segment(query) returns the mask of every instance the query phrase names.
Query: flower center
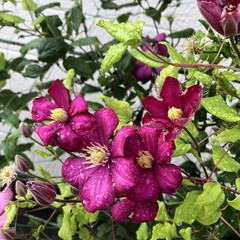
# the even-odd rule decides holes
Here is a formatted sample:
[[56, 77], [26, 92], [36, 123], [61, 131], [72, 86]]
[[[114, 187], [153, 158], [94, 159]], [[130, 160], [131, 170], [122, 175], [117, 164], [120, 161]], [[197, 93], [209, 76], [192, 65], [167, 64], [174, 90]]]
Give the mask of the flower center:
[[183, 115], [183, 111], [181, 109], [173, 107], [171, 107], [168, 111], [168, 118], [172, 121], [173, 121], [182, 117]]
[[106, 146], [96, 145], [92, 145], [94, 146], [90, 146], [85, 149], [88, 156], [87, 156], [84, 158], [88, 161], [85, 163], [89, 163], [94, 164], [91, 166], [87, 168], [89, 168], [94, 167], [99, 165], [103, 165], [108, 162], [109, 158], [109, 154], [108, 150]]
[[62, 123], [67, 121], [68, 117], [68, 115], [66, 111], [64, 109], [60, 108], [56, 108], [56, 109], [51, 110], [51, 113], [50, 118], [55, 121], [62, 122]]
[[137, 161], [139, 165], [143, 168], [148, 168], [146, 169], [152, 168], [153, 163], [154, 159], [151, 154], [147, 151], [140, 151], [138, 155]]
[[1, 181], [0, 182], [0, 186], [4, 186], [5, 184], [9, 184], [16, 176], [16, 172], [15, 170], [16, 168], [14, 163], [13, 163], [9, 165], [4, 167], [5, 168], [1, 169], [0, 173], [0, 177]]
[[226, 8], [227, 8], [228, 11], [232, 11], [236, 8], [238, 4], [236, 0], [229, 0]]

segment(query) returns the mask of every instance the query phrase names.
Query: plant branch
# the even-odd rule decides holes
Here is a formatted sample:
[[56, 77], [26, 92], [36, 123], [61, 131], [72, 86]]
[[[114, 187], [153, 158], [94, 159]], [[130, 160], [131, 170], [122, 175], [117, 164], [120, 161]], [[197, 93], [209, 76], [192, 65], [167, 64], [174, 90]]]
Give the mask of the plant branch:
[[237, 235], [240, 239], [240, 234], [228, 221], [221, 216], [220, 218], [224, 224], [225, 224]]
[[240, 53], [238, 48], [234, 40], [233, 36], [230, 36], [230, 41], [232, 46], [238, 57], [239, 59], [240, 57]]

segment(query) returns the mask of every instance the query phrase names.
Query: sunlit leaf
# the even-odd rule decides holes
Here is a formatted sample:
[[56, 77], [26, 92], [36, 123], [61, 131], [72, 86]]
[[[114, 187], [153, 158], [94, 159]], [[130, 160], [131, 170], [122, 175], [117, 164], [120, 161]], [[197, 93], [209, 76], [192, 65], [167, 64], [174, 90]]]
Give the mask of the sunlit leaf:
[[148, 228], [147, 223], [141, 223], [137, 231], [136, 230], [136, 234], [137, 240], [148, 240]]
[[222, 97], [223, 96], [215, 96], [213, 97], [203, 98], [202, 100], [202, 104], [205, 109], [212, 114], [217, 117], [228, 122], [235, 122], [240, 121], [240, 117], [235, 110], [228, 106]]
[[32, 0], [22, 0], [22, 9], [28, 11], [35, 11], [37, 8], [37, 4]]
[[153, 227], [152, 236], [151, 240], [155, 240], [162, 239], [171, 240], [177, 237], [178, 237], [176, 225], [175, 224], [171, 224], [168, 222], [164, 222], [164, 224], [157, 224], [154, 226]]
[[239, 125], [234, 126], [233, 128], [224, 130], [224, 131], [217, 135], [217, 136], [214, 140], [214, 142], [235, 142], [239, 140], [240, 140], [240, 129]]
[[239, 211], [240, 211], [240, 196], [238, 196], [233, 200], [227, 200], [228, 204], [235, 209]]
[[185, 228], [187, 229], [181, 229], [179, 232], [179, 233], [183, 238], [185, 240], [192, 240], [191, 233], [192, 235], [192, 228], [190, 227]]
[[[213, 145], [212, 144], [213, 160], [214, 164], [218, 164], [217, 167], [218, 168], [226, 172], [235, 172], [237, 173], [240, 169], [240, 163], [233, 159], [221, 146]], [[220, 159], [220, 163], [219, 161]]]

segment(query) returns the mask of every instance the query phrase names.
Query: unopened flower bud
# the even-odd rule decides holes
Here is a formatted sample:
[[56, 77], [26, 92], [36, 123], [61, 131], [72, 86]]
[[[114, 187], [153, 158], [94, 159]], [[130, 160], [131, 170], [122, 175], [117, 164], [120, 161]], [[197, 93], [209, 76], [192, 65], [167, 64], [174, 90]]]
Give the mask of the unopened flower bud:
[[5, 240], [11, 240], [15, 239], [16, 232], [15, 232], [14, 228], [10, 228], [8, 229], [0, 229], [0, 236]]
[[226, 1], [220, 0], [198, 0], [197, 2], [201, 13], [212, 27], [218, 32], [223, 35], [228, 36], [234, 36], [240, 33], [240, 2], [235, 0], [230, 0]]
[[32, 181], [28, 181], [26, 184], [27, 188], [29, 189], [37, 203], [43, 206], [48, 205], [54, 202], [56, 195], [56, 191], [55, 187], [51, 184], [43, 182]]
[[27, 138], [31, 137], [32, 133], [32, 131], [25, 123], [21, 122], [19, 126], [20, 133], [26, 138]]
[[21, 156], [17, 154], [16, 156], [15, 154], [15, 163], [17, 167], [20, 171], [25, 172], [29, 170], [30, 166], [29, 162], [27, 161], [29, 160], [27, 160]]
[[17, 194], [17, 195], [21, 196], [25, 196], [27, 193], [27, 188], [25, 184], [18, 180], [17, 179], [15, 186], [15, 190]]

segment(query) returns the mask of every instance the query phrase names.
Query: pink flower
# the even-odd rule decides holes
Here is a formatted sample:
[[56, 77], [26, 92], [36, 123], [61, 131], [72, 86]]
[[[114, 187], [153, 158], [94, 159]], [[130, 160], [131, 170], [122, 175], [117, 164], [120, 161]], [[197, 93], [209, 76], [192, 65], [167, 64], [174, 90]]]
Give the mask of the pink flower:
[[226, 36], [235, 36], [240, 33], [240, 1], [238, 0], [198, 0], [197, 2], [201, 13], [212, 27], [219, 33]]
[[158, 204], [155, 200], [155, 202], [143, 202], [145, 203], [139, 202], [135, 202], [126, 198], [116, 203], [112, 208], [112, 215], [115, 220], [121, 223], [122, 223], [127, 219], [129, 215], [132, 215], [131, 220], [134, 223], [138, 224], [140, 223], [154, 220], [157, 214], [158, 210]]
[[161, 129], [168, 128], [174, 128], [180, 132], [181, 128], [189, 123], [194, 115], [195, 111], [200, 107], [202, 95], [202, 89], [200, 85], [195, 85], [191, 86], [182, 92], [181, 86], [178, 80], [171, 77], [167, 77], [164, 83], [160, 94], [161, 100], [154, 97], [150, 96], [143, 98], [142, 103], [147, 112], [143, 118], [142, 121], [143, 124], [151, 127], [156, 127]]
[[92, 115], [88, 112], [88, 108], [86, 103], [82, 95], [80, 94], [70, 103], [69, 91], [65, 88], [63, 84], [59, 79], [53, 82], [48, 91], [53, 100], [52, 102], [48, 97], [43, 97], [37, 98], [33, 101], [32, 114], [32, 119], [37, 122], [35, 129], [36, 132], [39, 136], [44, 144], [45, 145], [54, 145], [56, 144], [64, 150], [69, 151], [78, 151], [84, 144], [81, 136], [86, 134], [91, 131], [94, 125]]
[[[163, 67], [155, 68], [155, 69], [148, 66], [141, 62], [142, 61], [137, 60], [135, 63], [135, 70], [134, 75], [136, 79], [143, 82], [144, 83], [148, 81], [151, 77], [153, 73], [156, 73], [158, 76]], [[164, 33], [160, 33], [162, 34], [158, 34], [154, 39], [157, 43], [156, 42], [153, 46], [148, 42], [145, 42], [143, 46], [143, 51], [149, 51], [150, 48], [154, 53], [164, 56], [168, 56], [168, 54], [167, 48], [165, 45], [161, 44], [158, 43], [164, 40], [166, 36]], [[148, 35], [147, 38], [149, 38]]]
[[9, 184], [4, 190], [0, 192], [0, 228], [4, 228], [3, 227], [7, 220], [7, 216], [4, 210], [5, 210], [5, 208], [8, 204], [8, 202], [12, 200], [14, 196], [10, 186]]
[[116, 134], [111, 141], [111, 137], [118, 124], [118, 120], [117, 116], [113, 110], [104, 108], [95, 113], [94, 117], [96, 124], [96, 129], [95, 136], [93, 133], [91, 144], [85, 148], [85, 156], [81, 157], [69, 157], [64, 163], [62, 169], [62, 175], [67, 182], [78, 189], [80, 198], [85, 209], [90, 212], [105, 209], [111, 205], [114, 202], [116, 195], [123, 195], [134, 187], [138, 182], [138, 178], [136, 175], [136, 167], [133, 159], [129, 156], [125, 156], [124, 145], [128, 137], [132, 135], [135, 131], [133, 127], [124, 127], [116, 133]]

